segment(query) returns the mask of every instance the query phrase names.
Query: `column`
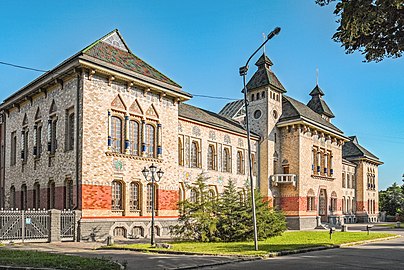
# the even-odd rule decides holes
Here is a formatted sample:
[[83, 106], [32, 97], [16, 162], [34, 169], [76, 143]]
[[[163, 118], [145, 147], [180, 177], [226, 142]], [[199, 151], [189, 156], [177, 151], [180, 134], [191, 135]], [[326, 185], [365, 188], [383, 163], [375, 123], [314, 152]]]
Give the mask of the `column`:
[[37, 137], [38, 139], [37, 134], [37, 124], [36, 125], [35, 123], [34, 128], [33, 136], [34, 138], [33, 154], [36, 158], [38, 149], [37, 144]]
[[142, 128], [141, 144], [141, 148], [142, 156], [145, 156], [146, 154], [146, 125], [145, 120], [142, 120], [142, 125], [141, 130]]
[[162, 154], [162, 125], [163, 124], [159, 123], [157, 125], [157, 154], [158, 158], [161, 158]]
[[125, 137], [125, 148], [124, 152], [127, 154], [129, 154], [129, 145], [130, 147], [129, 138], [129, 115], [125, 115], [125, 135], [124, 133]]
[[51, 152], [52, 148], [51, 150], [52, 145], [51, 141], [52, 133], [52, 120], [50, 119], [48, 119], [48, 123], [47, 136], [48, 148], [48, 152]]
[[108, 149], [110, 152], [111, 148], [112, 142], [111, 127], [111, 124], [112, 120], [111, 111], [108, 110]]

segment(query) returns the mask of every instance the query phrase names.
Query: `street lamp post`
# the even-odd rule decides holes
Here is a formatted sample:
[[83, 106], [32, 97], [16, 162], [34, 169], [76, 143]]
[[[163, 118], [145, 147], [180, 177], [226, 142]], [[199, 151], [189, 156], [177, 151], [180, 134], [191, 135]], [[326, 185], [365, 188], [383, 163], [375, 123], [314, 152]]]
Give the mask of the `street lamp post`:
[[281, 29], [280, 27], [276, 27], [273, 31], [269, 33], [265, 40], [260, 46], [248, 59], [245, 65], [239, 68], [239, 73], [243, 78], [243, 86], [244, 100], [245, 112], [246, 116], [245, 118], [247, 134], [248, 148], [249, 166], [250, 188], [251, 189], [252, 211], [254, 231], [254, 240], [255, 250], [258, 250], [258, 240], [257, 227], [256, 216], [255, 199], [253, 181], [251, 154], [250, 129], [248, 118], [248, 105], [247, 94], [246, 81], [246, 77], [248, 70], [248, 65], [250, 61], [259, 50], [272, 38], [279, 33]]
[[[149, 170], [146, 165], [142, 171], [143, 176], [145, 177], [146, 181], [151, 182], [152, 188], [152, 199], [151, 204], [152, 204], [151, 208], [152, 212], [151, 229], [151, 246], [154, 247], [155, 245], [154, 233], [155, 215], [155, 183], [160, 181], [163, 176], [164, 172], [160, 168], [157, 172], [157, 168], [152, 162], [152, 164], [153, 165], [149, 166]], [[156, 180], [155, 174], [157, 174], [157, 178]], [[148, 173], [152, 172], [151, 173], [151, 174]], [[149, 177], [150, 174], [150, 179]]]

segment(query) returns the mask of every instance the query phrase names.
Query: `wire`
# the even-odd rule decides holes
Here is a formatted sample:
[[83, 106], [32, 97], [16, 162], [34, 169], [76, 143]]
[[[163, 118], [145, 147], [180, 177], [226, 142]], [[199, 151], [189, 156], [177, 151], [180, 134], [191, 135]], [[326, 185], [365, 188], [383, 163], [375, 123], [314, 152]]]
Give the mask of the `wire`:
[[[44, 72], [49, 72], [49, 70], [45, 70], [33, 68], [25, 66], [17, 65], [10, 63], [0, 61], [0, 64], [9, 66], [17, 68], [29, 70], [34, 71], [41, 72], [46, 73]], [[190, 93], [195, 97], [208, 98], [213, 99], [226, 100], [235, 101], [239, 99], [224, 97], [213, 96], [196, 94]]]
[[5, 62], [0, 61], [0, 65], [1, 64], [14, 67], [17, 68], [29, 70], [40, 72], [48, 72], [48, 70], [44, 70], [33, 68], [28, 67], [24, 66], [17, 65]]

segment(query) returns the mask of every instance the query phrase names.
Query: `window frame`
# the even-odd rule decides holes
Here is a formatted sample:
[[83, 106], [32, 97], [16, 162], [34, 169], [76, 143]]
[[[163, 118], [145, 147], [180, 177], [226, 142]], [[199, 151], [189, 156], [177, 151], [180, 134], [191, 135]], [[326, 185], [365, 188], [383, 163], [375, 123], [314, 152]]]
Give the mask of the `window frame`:
[[[121, 116], [116, 115], [112, 115], [111, 118], [111, 151], [115, 153], [123, 153], [124, 151], [124, 121]], [[119, 127], [114, 123], [119, 123], [121, 127]], [[119, 135], [118, 133], [119, 130]]]
[[[123, 211], [124, 209], [124, 201], [125, 203], [124, 196], [124, 191], [125, 185], [124, 187], [124, 182], [120, 180], [114, 180], [112, 181], [111, 190], [111, 210], [114, 211]], [[117, 187], [119, 187], [118, 191], [117, 188]]]

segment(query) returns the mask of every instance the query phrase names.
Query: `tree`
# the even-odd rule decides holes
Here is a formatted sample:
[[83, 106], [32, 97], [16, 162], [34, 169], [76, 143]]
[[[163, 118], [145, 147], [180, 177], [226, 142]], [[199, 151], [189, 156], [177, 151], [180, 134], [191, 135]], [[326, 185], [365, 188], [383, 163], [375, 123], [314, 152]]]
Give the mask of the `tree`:
[[398, 183], [393, 183], [393, 185], [389, 187], [384, 191], [379, 192], [379, 201], [380, 209], [381, 211], [385, 211], [389, 215], [396, 215], [396, 213], [403, 214], [404, 214], [404, 195], [403, 188], [396, 184]]
[[[337, 21], [340, 24], [332, 38], [337, 42], [340, 42], [345, 49], [346, 53], [351, 53], [358, 51], [365, 55], [365, 62], [380, 61], [386, 58], [397, 58], [402, 56], [404, 49], [404, 0], [338, 0], [334, 12], [339, 18]], [[327, 5], [335, 0], [316, 0], [316, 3], [322, 6]]]
[[176, 238], [180, 240], [193, 240], [201, 242], [210, 242], [219, 240], [216, 236], [217, 232], [216, 199], [212, 194], [206, 182], [208, 179], [204, 174], [200, 174], [194, 186], [187, 186], [188, 189], [192, 190], [196, 197], [180, 202], [179, 203], [180, 215], [178, 224], [171, 227], [171, 234]]

